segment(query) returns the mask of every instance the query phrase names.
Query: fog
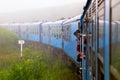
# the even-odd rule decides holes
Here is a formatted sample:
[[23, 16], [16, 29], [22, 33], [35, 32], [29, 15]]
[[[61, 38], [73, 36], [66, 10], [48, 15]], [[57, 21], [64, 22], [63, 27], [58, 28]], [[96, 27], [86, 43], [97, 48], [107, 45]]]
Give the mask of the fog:
[[41, 7], [36, 8], [38, 7], [35, 8], [35, 7], [27, 9], [20, 10], [8, 12], [2, 13], [0, 13], [0, 23], [12, 23], [21, 22], [19, 23], [29, 22], [44, 21], [54, 21], [58, 20], [62, 18], [69, 18], [75, 16], [76, 16], [82, 13], [83, 9], [84, 4], [85, 6], [85, 1], [83, 2], [77, 1], [79, 2], [76, 2], [72, 3], [72, 2], [68, 4], [60, 4], [56, 6], [43, 7], [39, 8]]

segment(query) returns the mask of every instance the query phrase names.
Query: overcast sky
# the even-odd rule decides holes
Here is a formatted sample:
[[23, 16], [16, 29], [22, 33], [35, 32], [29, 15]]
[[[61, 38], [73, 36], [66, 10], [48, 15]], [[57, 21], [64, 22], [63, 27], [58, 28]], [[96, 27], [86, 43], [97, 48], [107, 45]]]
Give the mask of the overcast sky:
[[0, 13], [17, 12], [16, 11], [31, 9], [36, 8], [40, 8], [53, 6], [57, 6], [69, 4], [74, 3], [81, 3], [87, 1], [85, 0], [0, 0]]

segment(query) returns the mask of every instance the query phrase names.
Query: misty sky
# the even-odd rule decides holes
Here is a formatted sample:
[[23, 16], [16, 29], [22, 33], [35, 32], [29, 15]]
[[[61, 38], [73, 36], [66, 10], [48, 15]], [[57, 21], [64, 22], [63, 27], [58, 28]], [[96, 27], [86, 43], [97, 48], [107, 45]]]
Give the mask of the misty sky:
[[37, 8], [49, 7], [53, 6], [57, 6], [69, 4], [74, 3], [82, 3], [86, 1], [87, 0], [0, 0], [0, 13], [4, 13], [15, 12], [22, 10], [32, 9]]

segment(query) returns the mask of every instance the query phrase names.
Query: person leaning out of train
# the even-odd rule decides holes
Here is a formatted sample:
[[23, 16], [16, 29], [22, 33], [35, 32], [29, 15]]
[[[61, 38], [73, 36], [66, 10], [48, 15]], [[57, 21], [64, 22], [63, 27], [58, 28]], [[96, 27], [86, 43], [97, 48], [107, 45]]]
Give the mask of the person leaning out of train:
[[[80, 34], [80, 30], [76, 30], [74, 33], [74, 34], [76, 37], [76, 38], [80, 40], [81, 37], [82, 39], [82, 36]], [[84, 37], [84, 44], [87, 44], [87, 39], [88, 38]]]
[[80, 62], [82, 61], [82, 52], [80, 52], [80, 40], [78, 39], [76, 39], [76, 44], [77, 44], [76, 48], [77, 54], [77, 61]]
[[80, 40], [80, 30], [76, 30], [74, 33], [74, 36], [78, 39]]
[[80, 40], [78, 39], [76, 39], [76, 49], [79, 53], [80, 51]]
[[82, 62], [82, 52], [79, 52], [77, 55], [77, 60], [78, 62]]
[[78, 30], [77, 30], [74, 32], [74, 36], [75, 35], [77, 39], [76, 38], [76, 42], [77, 46], [76, 44], [77, 57], [77, 61], [80, 62], [82, 61], [82, 53], [80, 51], [80, 37], [81, 39], [80, 35], [80, 31]]

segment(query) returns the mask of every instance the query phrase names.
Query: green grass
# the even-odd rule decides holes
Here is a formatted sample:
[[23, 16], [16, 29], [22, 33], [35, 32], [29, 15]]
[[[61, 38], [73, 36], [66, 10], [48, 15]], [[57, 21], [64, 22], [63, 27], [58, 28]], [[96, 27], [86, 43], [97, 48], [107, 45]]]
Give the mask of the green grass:
[[19, 46], [17, 43], [18, 39], [15, 34], [6, 30], [2, 28], [0, 28], [0, 47], [1, 45], [0, 52], [0, 80], [78, 80], [77, 76], [74, 73], [62, 60], [61, 58], [57, 57], [56, 57], [52, 55], [48, 52], [40, 49], [39, 48], [35, 49], [34, 50], [34, 46], [29, 46], [28, 44], [28, 47], [24, 48], [23, 55], [22, 59], [21, 57], [20, 59]]

